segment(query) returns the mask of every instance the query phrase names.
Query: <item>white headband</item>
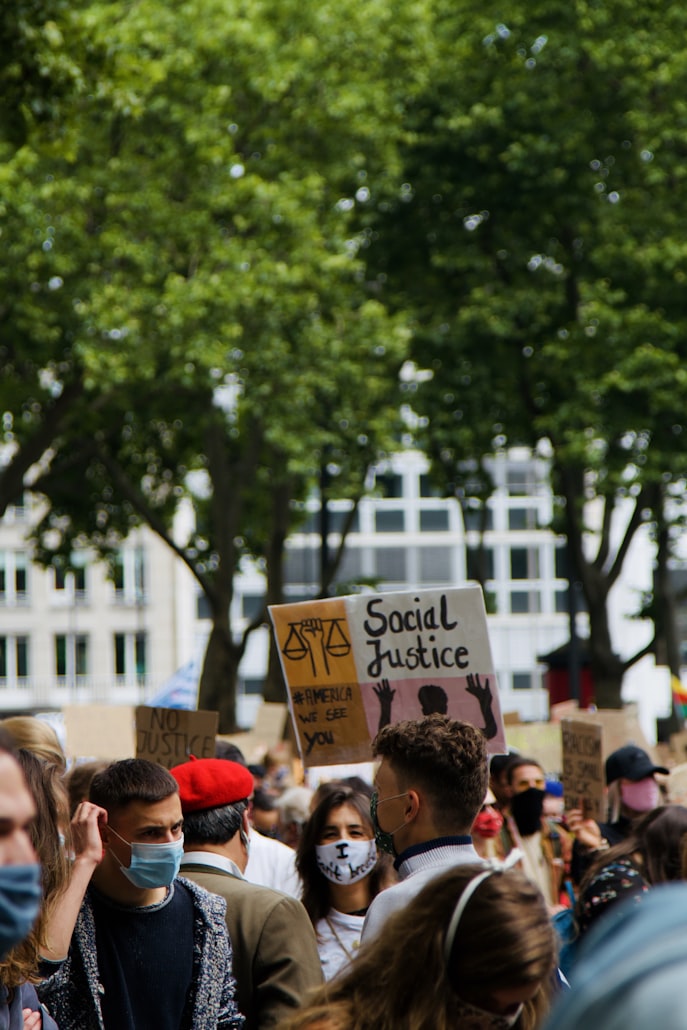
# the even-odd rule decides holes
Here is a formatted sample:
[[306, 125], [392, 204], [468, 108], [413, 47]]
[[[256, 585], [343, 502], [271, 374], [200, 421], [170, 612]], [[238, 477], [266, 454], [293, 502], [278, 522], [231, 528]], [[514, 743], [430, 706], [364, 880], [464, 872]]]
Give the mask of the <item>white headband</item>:
[[444, 961], [448, 964], [460, 920], [469, 901], [481, 883], [495, 873], [505, 871], [515, 866], [523, 857], [523, 852], [518, 848], [514, 848], [503, 861], [496, 859], [488, 860], [488, 868], [482, 873], [473, 878], [468, 884], [461, 895], [453, 912], [447, 931], [444, 946]]

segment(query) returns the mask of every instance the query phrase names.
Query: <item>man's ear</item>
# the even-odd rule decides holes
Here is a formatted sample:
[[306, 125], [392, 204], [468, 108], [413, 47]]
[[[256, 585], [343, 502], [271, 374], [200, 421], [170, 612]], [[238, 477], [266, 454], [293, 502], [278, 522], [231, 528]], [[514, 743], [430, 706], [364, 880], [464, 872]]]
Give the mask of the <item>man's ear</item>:
[[411, 788], [407, 792], [407, 798], [404, 814], [408, 820], [414, 819], [417, 815], [420, 809], [422, 802], [422, 795], [416, 790]]

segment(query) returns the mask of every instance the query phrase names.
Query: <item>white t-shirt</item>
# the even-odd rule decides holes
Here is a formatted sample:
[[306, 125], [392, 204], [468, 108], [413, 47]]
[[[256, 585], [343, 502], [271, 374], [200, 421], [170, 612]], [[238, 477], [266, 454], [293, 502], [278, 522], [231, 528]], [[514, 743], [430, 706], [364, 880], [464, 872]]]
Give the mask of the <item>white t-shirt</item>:
[[328, 915], [317, 922], [316, 929], [318, 950], [325, 980], [329, 980], [352, 961], [360, 945], [364, 916], [341, 913], [331, 908]]
[[255, 884], [282, 891], [299, 900], [303, 891], [295, 864], [295, 851], [279, 841], [263, 835], [251, 827], [249, 838], [250, 842], [250, 851], [244, 875], [245, 879]]

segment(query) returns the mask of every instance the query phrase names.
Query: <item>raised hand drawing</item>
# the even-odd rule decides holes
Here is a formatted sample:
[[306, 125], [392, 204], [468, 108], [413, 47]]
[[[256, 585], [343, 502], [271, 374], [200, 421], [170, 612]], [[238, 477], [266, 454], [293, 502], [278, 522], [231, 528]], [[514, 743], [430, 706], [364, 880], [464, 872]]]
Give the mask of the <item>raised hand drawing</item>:
[[467, 677], [467, 684], [466, 691], [477, 699], [485, 724], [480, 730], [487, 740], [491, 739], [497, 735], [498, 728], [492, 708], [493, 702], [493, 698], [488, 678], [483, 686], [480, 682], [479, 674], [475, 675], [469, 674]]
[[388, 679], [382, 679], [378, 686], [373, 686], [373, 690], [379, 701], [380, 707], [380, 714], [378, 730], [391, 723], [391, 711], [393, 699], [397, 691], [391, 688]]
[[315, 651], [315, 644], [319, 642], [319, 648], [323, 659], [326, 672], [329, 673], [329, 668], [327, 656], [324, 644], [324, 628], [322, 620], [318, 618], [302, 619], [300, 626], [301, 633], [310, 653], [311, 663], [313, 675], [317, 674]]

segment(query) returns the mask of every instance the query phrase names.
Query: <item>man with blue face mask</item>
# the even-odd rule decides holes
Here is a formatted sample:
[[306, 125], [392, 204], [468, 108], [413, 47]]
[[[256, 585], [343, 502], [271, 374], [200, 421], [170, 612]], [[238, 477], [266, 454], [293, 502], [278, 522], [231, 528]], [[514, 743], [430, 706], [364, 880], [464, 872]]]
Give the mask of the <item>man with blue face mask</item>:
[[183, 852], [183, 819], [176, 781], [165, 768], [140, 758], [115, 762], [93, 778], [89, 800], [102, 810], [100, 829], [104, 854], [94, 873], [79, 914], [66, 960], [39, 988], [39, 994], [56, 1018], [61, 1030], [190, 1030], [195, 1027], [238, 1028], [244, 1025], [236, 1005], [231, 950], [224, 922], [225, 902], [177, 875]]

